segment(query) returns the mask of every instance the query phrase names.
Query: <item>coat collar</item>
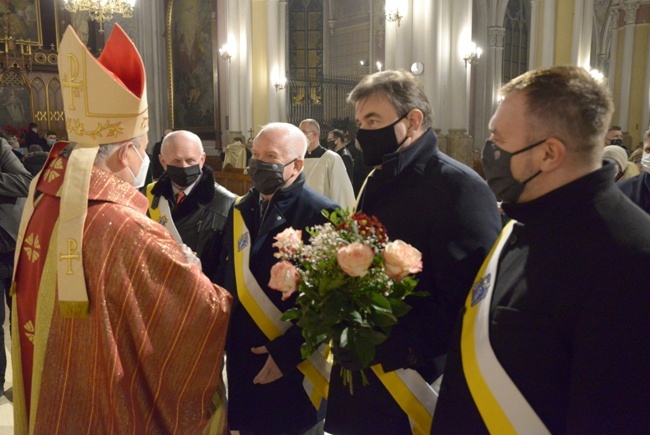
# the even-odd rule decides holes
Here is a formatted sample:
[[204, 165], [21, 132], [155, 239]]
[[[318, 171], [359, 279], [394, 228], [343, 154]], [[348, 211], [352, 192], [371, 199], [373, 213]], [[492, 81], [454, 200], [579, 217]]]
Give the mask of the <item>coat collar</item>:
[[429, 129], [411, 145], [404, 150], [386, 155], [383, 160], [381, 169], [376, 171], [374, 176], [381, 178], [395, 178], [407, 168], [411, 166], [419, 173], [423, 174], [429, 161], [428, 157], [438, 153], [437, 138], [433, 130]]
[[562, 219], [575, 214], [583, 215], [587, 208], [592, 204], [606, 191], [614, 187], [613, 162], [605, 161], [603, 167], [529, 202], [513, 204], [502, 204], [502, 208], [508, 216], [524, 224], [541, 224]]

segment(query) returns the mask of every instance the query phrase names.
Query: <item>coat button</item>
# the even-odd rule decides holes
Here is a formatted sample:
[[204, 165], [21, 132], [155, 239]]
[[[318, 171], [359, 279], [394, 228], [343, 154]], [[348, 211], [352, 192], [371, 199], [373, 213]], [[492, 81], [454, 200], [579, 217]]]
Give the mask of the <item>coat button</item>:
[[509, 239], [508, 243], [511, 245], [515, 245], [518, 241], [518, 238], [516, 234], [512, 234]]

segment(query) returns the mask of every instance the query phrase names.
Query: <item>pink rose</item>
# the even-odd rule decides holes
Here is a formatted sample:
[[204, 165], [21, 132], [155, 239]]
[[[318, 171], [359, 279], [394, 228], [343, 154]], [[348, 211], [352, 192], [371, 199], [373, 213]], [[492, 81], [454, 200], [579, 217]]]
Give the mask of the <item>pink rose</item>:
[[283, 293], [282, 300], [288, 299], [292, 293], [296, 291], [300, 280], [300, 276], [294, 265], [287, 261], [282, 261], [277, 263], [272, 267], [270, 275], [271, 276], [268, 285], [272, 289], [280, 291]]
[[347, 275], [355, 277], [362, 277], [368, 273], [368, 269], [372, 263], [374, 258], [374, 252], [372, 248], [365, 244], [358, 242], [353, 242], [353, 243], [339, 247], [337, 253], [337, 260], [339, 265]]
[[419, 273], [422, 269], [422, 253], [412, 246], [400, 240], [396, 240], [386, 244], [383, 254], [385, 261], [385, 269], [386, 273], [389, 277], [400, 281], [409, 274]]
[[298, 252], [302, 246], [302, 230], [296, 230], [291, 227], [281, 232], [273, 238], [277, 241], [271, 246], [278, 248], [280, 255], [276, 254], [275, 255], [277, 259], [283, 255], [293, 256]]

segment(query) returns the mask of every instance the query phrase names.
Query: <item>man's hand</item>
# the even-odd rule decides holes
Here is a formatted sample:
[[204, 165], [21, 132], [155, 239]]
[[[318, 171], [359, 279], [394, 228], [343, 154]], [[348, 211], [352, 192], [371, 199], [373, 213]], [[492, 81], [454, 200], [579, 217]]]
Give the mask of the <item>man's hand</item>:
[[[254, 379], [253, 382], [255, 384], [265, 384], [270, 383], [282, 377], [282, 373], [274, 361], [270, 354], [269, 354], [266, 362], [264, 366]], [[251, 348], [251, 351], [255, 354], [268, 354], [268, 351], [265, 346], [260, 346], [262, 347]]]
[[182, 251], [185, 256], [187, 262], [191, 264], [195, 264], [200, 268], [198, 269], [202, 269], [202, 265], [201, 262], [196, 253], [195, 253], [185, 244], [181, 244], [183, 245], [180, 245]]

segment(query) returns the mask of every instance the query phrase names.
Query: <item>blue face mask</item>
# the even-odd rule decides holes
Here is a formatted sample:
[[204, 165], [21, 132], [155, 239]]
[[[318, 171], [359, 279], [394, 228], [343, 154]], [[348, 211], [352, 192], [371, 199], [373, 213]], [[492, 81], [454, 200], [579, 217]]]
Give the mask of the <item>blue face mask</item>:
[[56, 139], [47, 139], [47, 144], [50, 146], [54, 145], [56, 141]]
[[510, 168], [510, 164], [512, 156], [528, 151], [544, 143], [548, 139], [544, 139], [515, 152], [510, 153], [500, 148], [497, 144], [490, 140], [487, 140], [482, 151], [482, 165], [489, 186], [498, 199], [507, 203], [516, 203], [523, 191], [526, 184], [539, 175], [543, 171], [539, 170], [534, 174], [523, 182], [515, 181]]

